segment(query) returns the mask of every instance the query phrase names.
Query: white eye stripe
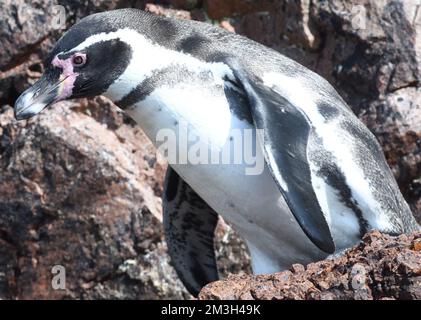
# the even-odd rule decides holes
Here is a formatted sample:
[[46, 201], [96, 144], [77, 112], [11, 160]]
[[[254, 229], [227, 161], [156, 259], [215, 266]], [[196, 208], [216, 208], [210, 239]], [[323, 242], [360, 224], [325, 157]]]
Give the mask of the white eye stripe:
[[121, 37], [122, 31], [126, 30], [137, 33], [133, 30], [129, 29], [121, 29], [115, 32], [106, 33], [104, 32], [90, 36], [81, 43], [75, 47], [71, 49], [66, 51], [62, 51], [57, 54], [56, 57], [61, 58], [58, 56], [63, 55], [67, 55], [76, 52], [82, 51], [91, 46], [97, 43], [98, 43], [115, 39], [121, 39]]
[[94, 44], [101, 42], [117, 39], [119, 39], [127, 43], [130, 43], [130, 39], [134, 36], [139, 36], [139, 34], [135, 31], [131, 29], [125, 28], [114, 32], [106, 33], [104, 32], [90, 36], [77, 46], [69, 51], [69, 53], [83, 50]]
[[69, 53], [81, 51], [97, 43], [117, 39], [129, 45], [132, 51], [132, 56], [131, 60], [123, 74], [111, 85], [105, 95], [115, 101], [121, 100], [126, 95], [138, 84], [151, 75], [154, 71], [163, 69], [173, 65], [180, 65], [185, 66], [188, 70], [193, 72], [210, 71], [216, 81], [223, 85], [223, 78], [226, 76], [232, 77], [232, 71], [228, 66], [220, 62], [212, 63], [208, 63], [200, 60], [188, 54], [168, 49], [163, 46], [157, 45], [135, 30], [126, 28], [108, 33], [101, 33], [91, 36], [70, 51]]

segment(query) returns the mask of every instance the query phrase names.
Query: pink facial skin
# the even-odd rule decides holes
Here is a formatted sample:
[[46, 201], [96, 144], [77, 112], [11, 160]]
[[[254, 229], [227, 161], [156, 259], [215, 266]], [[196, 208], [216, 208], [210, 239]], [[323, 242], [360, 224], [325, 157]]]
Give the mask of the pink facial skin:
[[[56, 100], [56, 101], [63, 100], [71, 96], [75, 81], [79, 73], [75, 73], [74, 70], [73, 62], [72, 62], [74, 55], [64, 60], [59, 59], [56, 55], [52, 61], [52, 65], [62, 69], [62, 74], [65, 78], [62, 85], [62, 89]], [[86, 61], [86, 55], [78, 53], [78, 55], [82, 56]]]

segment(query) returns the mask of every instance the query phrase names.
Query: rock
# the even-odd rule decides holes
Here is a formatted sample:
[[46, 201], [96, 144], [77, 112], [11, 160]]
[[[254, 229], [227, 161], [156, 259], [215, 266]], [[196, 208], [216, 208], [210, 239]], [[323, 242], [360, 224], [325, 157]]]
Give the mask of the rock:
[[268, 10], [273, 7], [272, 1], [268, 0], [255, 1], [233, 0], [229, 1], [219, 0], [204, 0], [204, 7], [208, 14], [211, 19], [220, 19], [225, 17], [229, 17], [241, 15], [245, 14], [249, 12], [264, 11]]
[[200, 6], [201, 0], [170, 0], [169, 3], [172, 6], [179, 9], [188, 10], [192, 10]]
[[191, 15], [189, 11], [179, 10], [170, 9], [162, 7], [162, 6], [151, 4], [146, 4], [145, 9], [145, 11], [147, 11], [155, 14], [173, 18], [184, 19], [191, 19]]
[[392, 169], [404, 195], [409, 203], [418, 221], [421, 221], [421, 141], [421, 89], [414, 87], [408, 87], [386, 94], [384, 98], [378, 100], [371, 103], [369, 107], [361, 113], [361, 117], [368, 126], [373, 130], [383, 147], [388, 162]]
[[376, 299], [421, 299], [421, 252], [416, 249], [421, 238], [421, 232], [394, 237], [374, 231], [365, 236], [362, 243], [330, 259], [310, 264], [305, 268], [293, 266], [292, 271], [286, 271], [270, 275], [251, 276], [243, 275], [233, 275], [222, 281], [218, 281], [205, 286], [199, 295], [199, 299], [214, 299], [218, 300], [233, 299], [277, 299], [308, 299], [312, 300], [337, 299], [362, 299], [367, 300]]
[[38, 1], [36, 5], [32, 6], [30, 1], [19, 0], [13, 1], [6, 0], [0, 3], [0, 10], [2, 17], [0, 20], [0, 37], [2, 41], [0, 43], [0, 50], [2, 54], [0, 58], [0, 70], [4, 71], [13, 67], [26, 59], [26, 54], [41, 43], [50, 35], [52, 31], [44, 26], [51, 25], [54, 17], [48, 9], [53, 7], [56, 3], [55, 1], [47, 0]]
[[217, 262], [220, 276], [223, 278], [228, 276], [231, 274], [248, 274], [252, 273], [250, 262], [250, 257], [248, 253], [247, 248], [244, 242], [230, 226], [229, 226], [221, 217], [216, 230], [216, 237], [215, 246]]
[[[281, 51], [287, 50], [285, 53], [291, 49], [285, 48], [292, 45], [307, 49], [311, 51], [317, 50], [321, 44], [321, 39], [310, 18], [311, 10], [310, 0], [300, 0], [287, 2], [282, 1], [266, 2], [258, 2], [261, 6], [249, 11], [241, 17], [237, 17], [236, 30], [240, 33], [246, 35], [250, 38]], [[301, 49], [291, 48], [294, 52], [292, 57]]]
[[225, 20], [223, 21], [221, 21], [219, 25], [222, 28], [226, 29], [226, 30], [231, 32], [235, 32], [235, 28], [233, 27], [229, 21]]
[[[1, 114], [0, 121], [3, 129], [2, 140], [8, 143], [2, 143], [0, 187], [0, 242], [7, 247], [8, 263], [2, 280], [4, 291], [0, 291], [0, 297], [25, 299], [40, 298], [182, 298], [188, 296], [171, 267], [162, 234], [160, 198], [162, 175], [149, 174], [152, 170], [163, 173], [161, 162], [153, 161], [152, 167], [145, 155], [155, 156], [151, 145], [142, 132], [123, 122], [121, 115], [115, 115], [120, 126], [112, 131], [113, 123], [100, 123], [92, 117], [74, 110], [78, 103], [58, 103], [53, 109], [26, 123], [14, 122], [12, 108]], [[66, 268], [66, 290], [54, 290], [50, 284], [52, 277], [51, 268], [59, 264]], [[131, 268], [124, 268], [129, 264]]]

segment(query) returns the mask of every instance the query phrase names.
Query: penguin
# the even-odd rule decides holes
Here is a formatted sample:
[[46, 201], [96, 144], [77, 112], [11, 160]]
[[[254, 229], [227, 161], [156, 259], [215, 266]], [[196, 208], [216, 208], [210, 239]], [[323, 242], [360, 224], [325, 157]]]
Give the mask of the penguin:
[[[265, 46], [244, 37], [205, 23], [161, 17], [135, 9], [121, 9], [87, 16], [69, 29], [56, 44], [45, 61], [45, 72], [36, 83], [21, 94], [14, 106], [15, 117], [19, 120], [32, 117], [60, 100], [104, 95], [135, 120], [158, 149], [164, 132], [174, 133], [176, 148], [182, 145], [182, 127], [188, 131], [189, 148], [193, 144], [189, 136], [200, 137], [199, 150], [219, 158], [223, 151], [237, 148], [232, 132], [250, 133], [251, 152], [263, 161], [257, 172], [248, 172], [249, 164], [243, 157], [238, 161], [195, 162], [184, 159], [180, 152], [167, 170], [163, 198], [163, 222], [168, 249], [174, 268], [189, 292], [196, 296], [205, 284], [219, 279], [214, 246], [214, 233], [219, 215], [228, 221], [244, 240], [250, 252], [253, 274], [272, 273], [287, 269], [294, 263], [304, 264], [323, 259], [358, 243], [366, 232], [373, 229], [396, 235], [420, 229], [401, 193], [375, 137], [355, 115], [343, 99], [325, 79], [296, 62]], [[169, 147], [167, 157], [174, 156]]]

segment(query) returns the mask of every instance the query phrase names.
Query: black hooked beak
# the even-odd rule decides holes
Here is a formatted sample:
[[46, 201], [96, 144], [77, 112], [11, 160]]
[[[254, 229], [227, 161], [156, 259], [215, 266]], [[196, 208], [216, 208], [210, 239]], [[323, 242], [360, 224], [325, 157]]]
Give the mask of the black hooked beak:
[[61, 85], [65, 78], [60, 79], [60, 70], [56, 68], [55, 69], [47, 71], [37, 82], [21, 94], [15, 103], [14, 108], [14, 115], [17, 120], [21, 120], [30, 118], [42, 111], [45, 108], [57, 101]]

